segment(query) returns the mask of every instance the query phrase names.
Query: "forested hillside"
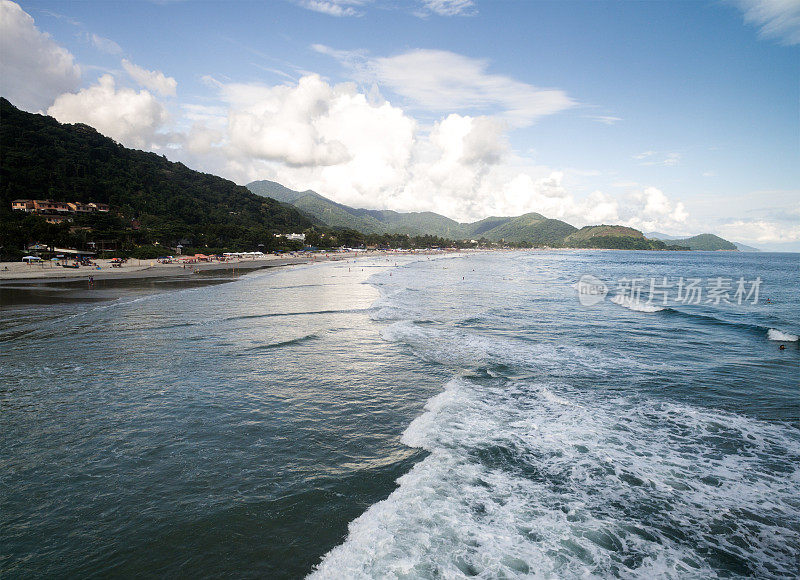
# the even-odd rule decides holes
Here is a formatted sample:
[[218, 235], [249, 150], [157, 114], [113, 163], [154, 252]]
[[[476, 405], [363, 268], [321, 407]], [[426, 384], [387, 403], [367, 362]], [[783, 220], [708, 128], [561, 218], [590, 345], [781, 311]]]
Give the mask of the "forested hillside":
[[[7, 99], [0, 99], [0, 221], [2, 228], [0, 243], [6, 250], [34, 242], [78, 245], [98, 237], [113, 245], [174, 244], [183, 239], [198, 247], [256, 248], [260, 243], [268, 248], [275, 245], [273, 233], [305, 229], [315, 222], [293, 207], [254, 194], [244, 187], [219, 177], [194, 171], [180, 163], [174, 163], [157, 154], [128, 149], [85, 125], [63, 125], [50, 117], [28, 113], [15, 108]], [[43, 219], [10, 210], [12, 200], [29, 198], [62, 201], [97, 202], [110, 204], [109, 214], [76, 216], [72, 224], [46, 224]]]

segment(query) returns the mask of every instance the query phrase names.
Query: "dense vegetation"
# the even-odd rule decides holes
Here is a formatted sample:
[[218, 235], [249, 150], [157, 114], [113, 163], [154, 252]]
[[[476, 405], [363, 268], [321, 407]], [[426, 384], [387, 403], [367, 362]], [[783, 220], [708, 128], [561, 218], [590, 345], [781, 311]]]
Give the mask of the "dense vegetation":
[[[129, 251], [140, 245], [174, 246], [179, 242], [198, 248], [225, 248], [235, 250], [274, 249], [284, 244], [283, 238], [275, 238], [274, 233], [298, 231], [311, 227], [315, 222], [295, 208], [254, 194], [228, 180], [194, 171], [179, 163], [171, 163], [163, 156], [125, 148], [86, 125], [63, 125], [49, 117], [20, 111], [5, 99], [0, 99], [0, 243], [4, 255], [16, 255], [29, 243], [85, 248], [88, 242]], [[110, 213], [76, 216], [73, 224], [50, 225], [42, 218], [10, 210], [13, 199], [29, 199], [108, 203], [112, 208]]]
[[577, 240], [572, 243], [571, 247], [582, 248], [609, 249], [642, 250], [688, 250], [690, 248], [676, 244], [674, 245], [669, 245], [660, 240], [650, 239], [644, 237], [604, 235], [599, 235], [586, 238], [582, 240]]
[[673, 240], [673, 243], [688, 247], [693, 250], [714, 251], [726, 250], [729, 251], [734, 251], [738, 249], [736, 245], [724, 239], [712, 234], [701, 234], [689, 238]]
[[377, 239], [387, 240], [389, 234], [406, 234], [413, 237], [429, 235], [456, 241], [449, 244], [474, 247], [470, 240], [476, 240], [481, 247], [497, 243], [514, 247], [558, 247], [662, 250], [687, 249], [678, 244], [670, 245], [660, 241], [647, 239], [640, 231], [629, 227], [609, 225], [588, 226], [578, 229], [562, 220], [550, 219], [538, 213], [529, 213], [515, 217], [489, 217], [474, 223], [459, 223], [449, 218], [430, 212], [399, 213], [394, 211], [357, 209], [332, 201], [313, 191], [298, 192], [272, 181], [257, 181], [247, 185], [252, 192], [291, 204], [330, 227], [361, 232], [372, 244]]
[[287, 188], [277, 183], [265, 180], [250, 183], [247, 187], [255, 193], [288, 203], [307, 213], [329, 227], [352, 229], [369, 234], [399, 233], [411, 236], [430, 235], [453, 240], [468, 240], [483, 237], [491, 241], [525, 246], [559, 246], [565, 237], [577, 229], [562, 221], [549, 219], [539, 214], [531, 213], [516, 217], [492, 217], [473, 223], [462, 223], [432, 212], [410, 212], [404, 213], [387, 210], [370, 210], [353, 208], [333, 201], [313, 191], [298, 192]]

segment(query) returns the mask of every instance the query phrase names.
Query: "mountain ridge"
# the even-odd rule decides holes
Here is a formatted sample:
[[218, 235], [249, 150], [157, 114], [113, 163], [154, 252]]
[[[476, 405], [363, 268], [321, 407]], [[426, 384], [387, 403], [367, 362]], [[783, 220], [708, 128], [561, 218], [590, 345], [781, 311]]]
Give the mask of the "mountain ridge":
[[[648, 237], [643, 232], [626, 226], [604, 225], [585, 226], [579, 229], [566, 222], [532, 212], [517, 216], [491, 216], [475, 222], [463, 223], [433, 212], [403, 212], [355, 208], [334, 201], [312, 190], [298, 192], [273, 181], [261, 180], [249, 183], [246, 187], [255, 193], [291, 204], [332, 228], [349, 228], [365, 233], [421, 235], [432, 235], [454, 240], [480, 240], [525, 245], [561, 247], [603, 247], [637, 249], [676, 249], [683, 246], [678, 238], [666, 241]], [[689, 238], [698, 247], [693, 249], [705, 249], [704, 241], [718, 249], [731, 249], [732, 243], [710, 234]], [[712, 236], [714, 241], [700, 236]]]

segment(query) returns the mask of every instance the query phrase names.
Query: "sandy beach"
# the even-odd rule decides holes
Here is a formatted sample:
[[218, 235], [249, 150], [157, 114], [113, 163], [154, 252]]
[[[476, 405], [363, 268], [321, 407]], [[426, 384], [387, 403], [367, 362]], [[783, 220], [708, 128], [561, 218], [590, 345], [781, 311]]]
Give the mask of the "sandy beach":
[[380, 255], [384, 252], [372, 252], [326, 253], [304, 254], [266, 255], [262, 257], [234, 259], [222, 262], [215, 261], [185, 264], [179, 263], [161, 263], [155, 260], [144, 260], [130, 259], [119, 267], [112, 267], [111, 260], [99, 259], [94, 261], [97, 266], [82, 266], [78, 268], [66, 268], [51, 262], [28, 264], [20, 262], [0, 262], [0, 282], [27, 281], [31, 282], [64, 281], [79, 279], [88, 279], [91, 275], [95, 281], [107, 280], [140, 279], [162, 277], [189, 277], [207, 272], [215, 272], [222, 273], [229, 270], [232, 274], [265, 268], [327, 260], [336, 260], [351, 259], [365, 255]]

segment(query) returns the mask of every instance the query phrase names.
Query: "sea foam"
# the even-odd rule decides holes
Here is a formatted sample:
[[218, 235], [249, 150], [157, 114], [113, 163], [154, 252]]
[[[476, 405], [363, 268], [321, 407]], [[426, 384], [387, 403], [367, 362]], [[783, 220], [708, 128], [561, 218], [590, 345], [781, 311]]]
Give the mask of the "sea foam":
[[662, 311], [665, 307], [639, 301], [623, 295], [617, 294], [610, 299], [610, 301], [616, 304], [635, 311], [650, 313]]
[[798, 341], [799, 337], [793, 334], [783, 332], [779, 330], [770, 328], [767, 333], [768, 339], [773, 341], [790, 342], [794, 342]]
[[[403, 434], [403, 443], [428, 450], [430, 455], [398, 480], [399, 488], [350, 524], [347, 540], [329, 553], [311, 576], [315, 578], [436, 577], [600, 576], [681, 578], [716, 576], [721, 564], [762, 578], [794, 573], [795, 549], [799, 540], [795, 492], [800, 479], [800, 440], [791, 429], [738, 416], [676, 404], [626, 398], [593, 399], [590, 394], [542, 383], [495, 381], [486, 385], [455, 377]], [[720, 550], [726, 554], [726, 564], [715, 559]], [[776, 465], [786, 477], [774, 477]]]

